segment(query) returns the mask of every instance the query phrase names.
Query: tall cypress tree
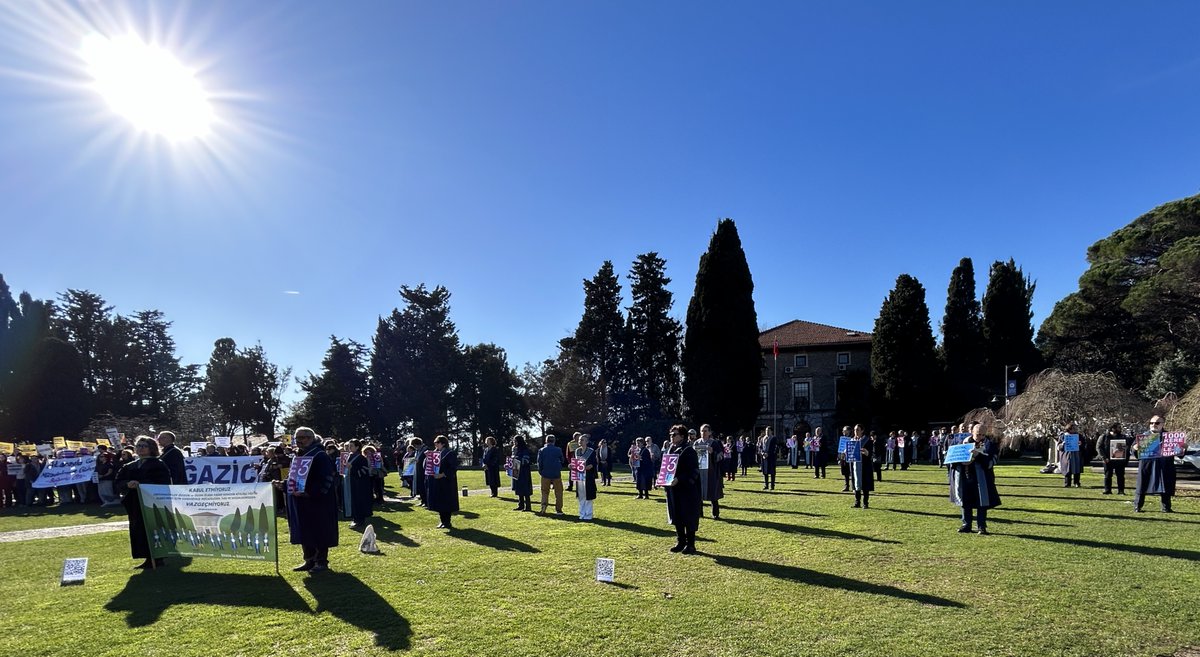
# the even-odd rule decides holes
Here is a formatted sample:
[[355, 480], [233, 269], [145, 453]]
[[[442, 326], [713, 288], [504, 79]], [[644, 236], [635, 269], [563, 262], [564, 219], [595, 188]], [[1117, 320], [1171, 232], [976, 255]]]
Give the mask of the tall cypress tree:
[[753, 426], [761, 404], [757, 385], [761, 376], [761, 354], [758, 339], [757, 317], [753, 297], [754, 284], [734, 220], [724, 219], [718, 223], [707, 250], [700, 258], [694, 293], [688, 305], [686, 329], [682, 351], [683, 391], [689, 414], [695, 423], [707, 422], [720, 432], [738, 431]]
[[638, 403], [651, 419], [679, 419], [682, 402], [680, 360], [681, 323], [669, 315], [673, 302], [673, 295], [666, 287], [672, 280], [665, 275], [665, 261], [655, 252], [638, 255], [631, 268], [630, 274], [632, 303], [627, 314], [628, 346], [627, 373], [630, 391], [639, 399]]
[[611, 261], [606, 260], [592, 279], [583, 281], [585, 295], [583, 314], [577, 327], [571, 345], [576, 355], [591, 366], [599, 380], [602, 393], [601, 405], [603, 414], [608, 418], [608, 402], [612, 392], [620, 388], [626, 350], [626, 329], [621, 312], [621, 288]]
[[[985, 382], [1002, 380], [1006, 366], [1020, 365], [1025, 376], [1041, 369], [1042, 359], [1033, 342], [1032, 312], [1031, 307], [1035, 285], [1011, 259], [1006, 262], [997, 261], [992, 265], [987, 288], [982, 303], [982, 325], [985, 347]], [[996, 385], [990, 386], [984, 385], [1003, 395], [1004, 391]]]
[[976, 286], [972, 259], [964, 257], [953, 271], [949, 283], [944, 317], [941, 324], [943, 339], [941, 349], [949, 411], [954, 415], [977, 406], [981, 401], [981, 370], [984, 360], [981, 306], [976, 296]]
[[898, 276], [895, 286], [883, 303], [876, 322], [872, 344], [871, 362], [873, 386], [884, 402], [884, 418], [892, 422], [913, 423], [928, 419], [931, 399], [929, 393], [933, 381], [938, 372], [934, 341], [923, 287], [917, 279], [907, 274]]
[[365, 363], [365, 346], [353, 340], [343, 341], [331, 335], [331, 344], [322, 362], [322, 371], [299, 384], [306, 394], [295, 417], [296, 423], [319, 428], [318, 430], [343, 439], [364, 436], [368, 428], [368, 382]]

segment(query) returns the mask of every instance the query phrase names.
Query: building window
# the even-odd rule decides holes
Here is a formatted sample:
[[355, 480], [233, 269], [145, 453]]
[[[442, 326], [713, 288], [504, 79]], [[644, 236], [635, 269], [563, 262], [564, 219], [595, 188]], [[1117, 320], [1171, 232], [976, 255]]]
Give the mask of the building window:
[[796, 354], [794, 357], [794, 368], [808, 368], [808, 358], [806, 354]]
[[851, 361], [849, 352], [838, 352], [837, 355], [837, 365], [843, 368], [849, 365]]
[[761, 383], [759, 389], [761, 406], [761, 410], [765, 411], [768, 410], [768, 405], [769, 385], [765, 383]]
[[808, 381], [797, 381], [793, 383], [793, 410], [808, 410], [810, 405], [811, 393], [811, 383]]

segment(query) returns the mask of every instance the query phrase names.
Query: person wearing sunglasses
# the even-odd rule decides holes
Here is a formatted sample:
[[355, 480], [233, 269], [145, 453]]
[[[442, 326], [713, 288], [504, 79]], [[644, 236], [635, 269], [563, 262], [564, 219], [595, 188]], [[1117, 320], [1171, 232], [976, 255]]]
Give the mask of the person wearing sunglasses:
[[1141, 436], [1136, 447], [1138, 454], [1138, 472], [1133, 502], [1135, 512], [1142, 512], [1143, 501], [1147, 495], [1160, 495], [1161, 511], [1167, 513], [1172, 512], [1171, 499], [1175, 492], [1176, 484], [1176, 476], [1174, 458], [1170, 456], [1160, 456], [1164, 432], [1163, 418], [1159, 415], [1150, 417], [1148, 434]]

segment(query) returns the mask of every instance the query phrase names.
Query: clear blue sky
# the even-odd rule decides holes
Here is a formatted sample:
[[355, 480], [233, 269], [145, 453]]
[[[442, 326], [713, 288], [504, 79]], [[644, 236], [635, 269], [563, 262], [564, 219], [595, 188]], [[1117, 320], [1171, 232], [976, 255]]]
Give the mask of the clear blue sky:
[[[908, 272], [924, 283], [937, 329], [950, 272], [963, 255], [974, 258], [981, 293], [991, 261], [1013, 257], [1037, 282], [1035, 325], [1077, 284], [1087, 246], [1160, 203], [1200, 192], [1200, 39], [1200, 4], [1192, 2], [703, 2], [451, 2], [56, 4], [14, 2], [0, 6], [0, 210], [4, 235], [0, 270], [14, 288], [45, 298], [71, 287], [98, 291], [123, 313], [154, 307], [166, 312], [185, 362], [205, 362], [216, 338], [229, 335], [243, 345], [261, 341], [272, 360], [315, 372], [332, 334], [369, 343], [377, 318], [398, 304], [401, 284], [446, 285], [463, 342], [494, 342], [508, 350], [512, 365], [546, 358], [580, 318], [583, 280], [609, 258], [623, 275], [636, 254], [655, 249], [666, 258], [681, 319], [692, 289], [697, 262], [721, 216], [736, 219], [754, 277], [760, 326], [799, 318], [868, 331], [897, 274]], [[179, 144], [139, 134], [92, 90], [77, 51], [86, 33], [113, 37], [131, 31], [172, 51], [211, 93], [217, 123], [209, 137]]]

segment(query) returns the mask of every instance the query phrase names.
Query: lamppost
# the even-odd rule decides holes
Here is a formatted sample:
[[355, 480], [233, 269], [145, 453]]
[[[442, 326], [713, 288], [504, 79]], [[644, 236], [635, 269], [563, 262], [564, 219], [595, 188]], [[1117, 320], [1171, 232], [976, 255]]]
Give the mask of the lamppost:
[[1003, 405], [1007, 405], [1009, 399], [1017, 394], [1017, 388], [1015, 379], [1009, 380], [1010, 370], [1012, 374], [1020, 373], [1021, 371], [1019, 363], [1014, 365], [1005, 365], [1004, 372], [1004, 380], [1001, 395], [993, 396], [992, 403], [1000, 403], [1003, 398]]

